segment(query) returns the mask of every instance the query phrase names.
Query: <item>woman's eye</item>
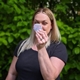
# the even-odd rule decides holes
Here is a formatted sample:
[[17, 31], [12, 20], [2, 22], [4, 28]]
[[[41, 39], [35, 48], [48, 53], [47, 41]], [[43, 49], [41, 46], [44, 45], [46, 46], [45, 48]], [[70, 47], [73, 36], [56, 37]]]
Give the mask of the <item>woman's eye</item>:
[[48, 23], [46, 22], [41, 23], [44, 25], [45, 25]]

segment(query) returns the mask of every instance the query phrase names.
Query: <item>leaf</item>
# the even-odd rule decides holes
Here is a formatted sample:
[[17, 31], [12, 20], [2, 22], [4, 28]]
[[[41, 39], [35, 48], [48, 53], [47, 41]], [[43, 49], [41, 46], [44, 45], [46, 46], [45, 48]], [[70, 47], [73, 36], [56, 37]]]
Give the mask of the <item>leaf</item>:
[[0, 42], [4, 44], [4, 45], [8, 45], [8, 43], [6, 39], [4, 38], [0, 38]]
[[68, 62], [67, 64], [64, 68], [66, 72], [67, 71], [70, 69], [71, 66]]
[[74, 50], [75, 54], [80, 54], [80, 48], [78, 47], [77, 46]]
[[29, 29], [27, 29], [27, 33], [30, 35], [31, 30]]
[[20, 4], [21, 3], [27, 2], [24, 0], [19, 0]]
[[16, 38], [18, 38], [20, 35], [21, 34], [17, 33], [12, 35]]
[[76, 73], [75, 78], [75, 80], [79, 80], [80, 78], [80, 73], [78, 76]]
[[6, 34], [4, 32], [0, 32], [0, 36], [4, 36]]
[[59, 11], [63, 11], [61, 12], [66, 13], [66, 9], [69, 8], [65, 5], [63, 8], [63, 4], [59, 4], [56, 6], [56, 10]]
[[64, 35], [65, 32], [64, 31], [60, 31], [61, 35]]
[[8, 36], [10, 37], [8, 37], [8, 41], [10, 44], [13, 40], [13, 37]]
[[78, 42], [74, 39], [72, 39], [72, 43], [75, 44]]
[[73, 44], [70, 42], [68, 42], [69, 49], [73, 49]]
[[17, 16], [14, 16], [13, 21], [17, 21], [18, 20]]
[[21, 12], [21, 9], [15, 4], [13, 4], [13, 6], [18, 14], [22, 13]]
[[23, 22], [21, 21], [20, 20], [17, 24], [17, 26], [23, 26]]
[[71, 34], [67, 37], [69, 38], [73, 38], [73, 35]]
[[78, 70], [80, 70], [80, 63], [78, 61], [78, 65], [76, 65]]
[[64, 37], [62, 37], [62, 43], [63, 41], [66, 45], [67, 43], [67, 39]]

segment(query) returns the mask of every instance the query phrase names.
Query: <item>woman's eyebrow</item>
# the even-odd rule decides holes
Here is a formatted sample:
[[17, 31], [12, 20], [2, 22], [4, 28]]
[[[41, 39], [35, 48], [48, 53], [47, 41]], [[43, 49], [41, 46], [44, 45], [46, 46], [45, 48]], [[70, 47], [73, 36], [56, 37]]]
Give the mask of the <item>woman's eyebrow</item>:
[[48, 20], [36, 20], [36, 19], [33, 21], [40, 22], [38, 21], [44, 22]]

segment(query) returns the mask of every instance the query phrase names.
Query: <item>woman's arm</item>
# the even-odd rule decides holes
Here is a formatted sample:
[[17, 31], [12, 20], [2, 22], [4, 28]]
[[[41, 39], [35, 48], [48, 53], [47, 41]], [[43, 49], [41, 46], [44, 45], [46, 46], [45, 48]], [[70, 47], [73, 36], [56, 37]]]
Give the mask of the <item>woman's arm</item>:
[[49, 58], [48, 54], [45, 47], [44, 47], [39, 50], [38, 51], [38, 58], [40, 67], [41, 73], [44, 79], [45, 80], [55, 80], [58, 76], [63, 68], [65, 64], [63, 61], [56, 57], [53, 57]]
[[49, 57], [49, 56], [45, 47], [46, 42], [48, 41], [48, 37], [46, 32], [42, 30], [41, 30], [37, 32], [36, 33], [36, 37], [38, 41], [37, 45], [38, 53], [38, 58], [40, 67], [41, 73], [44, 79], [45, 80], [55, 80], [59, 75], [65, 64], [63, 61], [58, 58], [53, 56], [50, 58]]
[[8, 74], [5, 80], [15, 80], [16, 78], [17, 73], [15, 68], [16, 60], [17, 62], [17, 58], [18, 57], [14, 56], [11, 64], [9, 69]]

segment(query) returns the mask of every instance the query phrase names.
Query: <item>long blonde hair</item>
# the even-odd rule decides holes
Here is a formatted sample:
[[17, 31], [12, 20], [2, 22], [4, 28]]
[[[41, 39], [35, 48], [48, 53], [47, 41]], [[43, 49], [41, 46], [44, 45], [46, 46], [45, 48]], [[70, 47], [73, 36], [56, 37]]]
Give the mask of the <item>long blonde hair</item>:
[[[48, 42], [46, 43], [46, 47], [48, 47], [50, 45], [51, 42], [59, 42], [61, 38], [61, 36], [57, 25], [56, 20], [54, 15], [50, 9], [47, 8], [40, 8], [34, 14], [32, 19], [32, 23], [33, 23], [36, 14], [40, 12], [44, 12], [50, 18], [51, 24], [52, 25], [52, 28], [49, 35], [48, 35], [49, 36], [49, 39]], [[21, 52], [24, 51], [25, 49], [30, 49], [32, 46], [34, 41], [34, 32], [33, 29], [31, 29], [31, 34], [30, 37], [28, 39], [26, 39], [22, 43], [19, 48], [17, 53], [18, 54], [18, 57]], [[22, 46], [22, 48], [20, 48]], [[33, 26], [33, 25], [32, 25]], [[22, 46], [23, 45], [23, 46]]]

